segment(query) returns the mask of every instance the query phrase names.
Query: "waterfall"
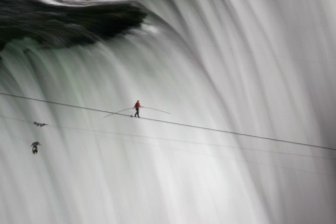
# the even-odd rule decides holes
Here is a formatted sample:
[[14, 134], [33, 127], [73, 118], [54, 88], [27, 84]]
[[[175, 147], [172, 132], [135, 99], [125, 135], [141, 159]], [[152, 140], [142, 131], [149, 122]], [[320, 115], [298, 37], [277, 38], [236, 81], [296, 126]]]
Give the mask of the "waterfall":
[[[275, 1], [260, 1], [196, 0], [192, 1], [164, 0], [156, 1], [138, 0], [148, 14], [140, 26], [132, 24], [127, 31], [109, 38], [94, 36], [91, 44], [77, 43], [61, 32], [51, 32], [63, 42], [41, 43], [34, 35], [21, 38], [14, 38], [7, 42], [0, 53], [0, 144], [1, 162], [0, 223], [130, 223], [145, 224], [156, 223], [233, 224], [334, 223], [336, 205], [335, 184], [335, 121], [334, 117], [335, 101], [333, 18], [334, 3]], [[64, 7], [86, 7], [87, 1], [46, 1]], [[140, 110], [140, 119], [134, 118], [132, 107], [138, 99], [143, 106]], [[38, 154], [32, 154], [31, 145], [35, 140], [41, 143]], [[46, 123], [43, 127], [36, 126], [33, 122]], [[106, 6], [105, 1], [90, 4]]]

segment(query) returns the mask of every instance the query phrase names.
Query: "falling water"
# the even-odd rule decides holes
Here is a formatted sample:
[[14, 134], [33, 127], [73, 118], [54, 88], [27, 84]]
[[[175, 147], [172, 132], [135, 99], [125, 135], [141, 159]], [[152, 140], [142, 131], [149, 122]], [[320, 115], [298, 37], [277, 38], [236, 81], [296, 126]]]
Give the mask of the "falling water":
[[[75, 45], [65, 48], [46, 47], [32, 38], [14, 39], [7, 43], [1, 52], [0, 75], [0, 92], [42, 100], [39, 101], [0, 95], [0, 150], [1, 156], [0, 223], [135, 223], [139, 224], [178, 223], [208, 224], [213, 223], [248, 224], [331, 224], [335, 222], [336, 197], [335, 190], [335, 114], [335, 48], [334, 33], [336, 3], [330, 2], [277, 0], [272, 2], [260, 0], [255, 1], [201, 0], [188, 1], [160, 0], [154, 1], [138, 0], [149, 12], [141, 27], [134, 28], [111, 39], [102, 39], [90, 45]], [[142, 119], [132, 118], [133, 110], [126, 110], [116, 114], [107, 114], [132, 107], [137, 99], [145, 107], [139, 111]], [[30, 146], [33, 141], [40, 141], [39, 153], [33, 156]], [[88, 1], [73, 1], [70, 7], [83, 7]], [[47, 1], [51, 3], [67, 5], [69, 1]], [[37, 127], [33, 122], [47, 123], [45, 127]], [[42, 101], [72, 105], [66, 106]], [[150, 108], [170, 112], [168, 114]], [[245, 135], [259, 136], [263, 138], [249, 137]], [[307, 144], [292, 144], [284, 141]]]

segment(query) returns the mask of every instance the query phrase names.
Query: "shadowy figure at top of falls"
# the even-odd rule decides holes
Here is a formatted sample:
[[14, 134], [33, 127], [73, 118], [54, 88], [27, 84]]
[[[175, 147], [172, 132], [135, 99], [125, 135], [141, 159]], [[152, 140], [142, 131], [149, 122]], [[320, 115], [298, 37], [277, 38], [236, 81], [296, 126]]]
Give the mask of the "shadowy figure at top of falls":
[[29, 37], [37, 41], [46, 48], [57, 48], [68, 47], [79, 44], [89, 44], [101, 39], [107, 39], [135, 27], [140, 26], [146, 16], [144, 8], [134, 2], [130, 3], [125, 2], [78, 5], [51, 5], [33, 0], [2, 0], [0, 3], [0, 50], [2, 50], [7, 43], [14, 39], [20, 39], [25, 37]]

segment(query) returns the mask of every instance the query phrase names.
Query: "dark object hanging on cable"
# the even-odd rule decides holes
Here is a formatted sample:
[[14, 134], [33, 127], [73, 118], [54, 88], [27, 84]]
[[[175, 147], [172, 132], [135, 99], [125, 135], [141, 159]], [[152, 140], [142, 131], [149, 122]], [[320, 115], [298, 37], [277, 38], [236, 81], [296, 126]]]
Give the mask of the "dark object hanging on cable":
[[35, 154], [39, 153], [38, 152], [38, 146], [41, 145], [38, 141], [36, 141], [31, 144], [32, 149], [32, 153]]

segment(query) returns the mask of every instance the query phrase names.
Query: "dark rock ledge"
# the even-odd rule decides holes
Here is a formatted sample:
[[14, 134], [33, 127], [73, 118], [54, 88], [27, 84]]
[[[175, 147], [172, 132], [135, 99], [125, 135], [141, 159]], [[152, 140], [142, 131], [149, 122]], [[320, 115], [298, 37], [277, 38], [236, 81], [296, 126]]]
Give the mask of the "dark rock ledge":
[[69, 47], [74, 45], [95, 43], [98, 40], [111, 38], [132, 28], [140, 26], [147, 14], [142, 6], [133, 2], [127, 3], [109, 3], [90, 5], [76, 5], [66, 6], [50, 5], [32, 0], [0, 0], [0, 51], [10, 41], [14, 39], [20, 39], [25, 37], [29, 37], [35, 40], [45, 47], [52, 48], [56, 48]]

